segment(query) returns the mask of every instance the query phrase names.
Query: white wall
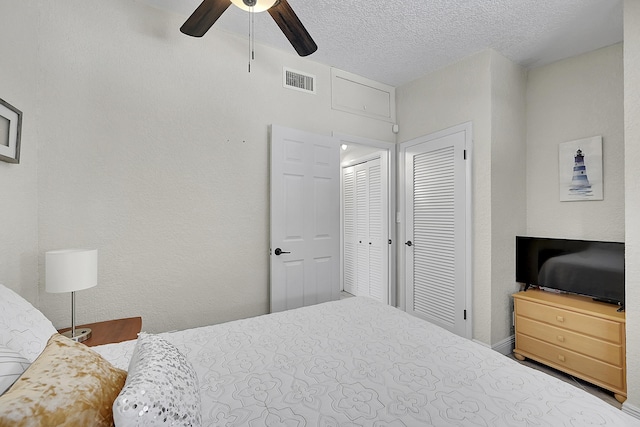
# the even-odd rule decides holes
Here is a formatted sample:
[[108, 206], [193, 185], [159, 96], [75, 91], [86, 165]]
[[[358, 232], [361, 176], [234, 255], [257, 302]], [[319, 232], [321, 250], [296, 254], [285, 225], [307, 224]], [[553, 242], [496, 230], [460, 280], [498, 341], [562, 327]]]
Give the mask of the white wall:
[[637, 217], [640, 210], [640, 180], [638, 176], [637, 166], [640, 162], [640, 3], [636, 0], [625, 0], [624, 5], [624, 127], [625, 135], [624, 153], [625, 175], [625, 210], [626, 288], [626, 301], [629, 301], [626, 311], [627, 345], [627, 384], [628, 399], [622, 409], [633, 406], [636, 416], [640, 417], [640, 347], [640, 307], [638, 303], [640, 299], [640, 222]]
[[[521, 288], [515, 281], [515, 236], [523, 234], [526, 227], [526, 195], [524, 191], [526, 184], [526, 116], [525, 112], [526, 84], [526, 71], [520, 66], [492, 51], [491, 112], [492, 116], [491, 141], [491, 327], [492, 345], [513, 335], [512, 317], [513, 303], [511, 296]], [[504, 351], [511, 351], [511, 341], [505, 345]]]
[[491, 253], [490, 249], [491, 235], [491, 111], [491, 51], [485, 51], [425, 76], [396, 89], [397, 116], [399, 125], [398, 142], [403, 142], [469, 121], [473, 122], [473, 195], [474, 199], [473, 214], [473, 319], [474, 323], [473, 338], [486, 343], [491, 343]]
[[491, 346], [511, 336], [511, 294], [519, 289], [515, 282], [513, 266], [515, 235], [524, 231], [525, 223], [524, 197], [525, 176], [524, 172], [525, 130], [525, 92], [526, 74], [524, 69], [491, 50], [486, 50], [396, 89], [397, 109], [400, 128], [398, 142], [406, 141], [468, 121], [473, 123], [473, 162], [472, 166], [473, 196], [473, 264], [473, 338]]
[[[44, 251], [70, 247], [91, 247], [99, 249], [99, 286], [77, 293], [79, 323], [141, 314], [144, 329], [153, 332], [208, 324], [265, 313], [268, 309], [268, 125], [272, 123], [329, 135], [332, 131], [394, 142], [390, 124], [330, 110], [330, 68], [294, 54], [258, 45], [251, 74], [247, 74], [247, 40], [213, 29], [202, 39], [189, 38], [177, 30], [187, 17], [166, 13], [132, 1], [75, 0], [55, 2], [42, 1], [12, 2], [6, 20], [17, 24], [0, 28], [0, 40], [10, 40], [0, 52], [7, 64], [26, 55], [32, 58], [29, 69], [1, 81], [9, 87], [17, 86], [15, 102], [24, 109], [27, 135], [23, 169], [12, 169], [16, 177], [32, 163], [29, 179], [34, 180], [37, 161], [37, 214], [33, 183], [28, 201], [18, 213], [10, 210], [23, 230], [31, 225], [30, 238], [21, 237], [30, 251], [31, 267], [28, 277], [19, 278], [17, 266], [0, 270], [0, 277], [22, 293], [33, 295], [40, 276], [40, 308], [59, 327], [69, 324], [69, 296], [44, 293]], [[317, 96], [282, 88], [282, 65], [317, 75]], [[39, 250], [36, 241], [36, 217], [38, 223]]]
[[[623, 127], [623, 96], [622, 45], [620, 44], [529, 71], [528, 78], [521, 68], [491, 51], [479, 54], [397, 89], [400, 130], [398, 141], [405, 141], [471, 119], [474, 126], [474, 297], [474, 339], [493, 345], [509, 335], [509, 295], [517, 289], [513, 279], [514, 235], [525, 233], [532, 235], [625, 241], [625, 186], [628, 199], [639, 192], [628, 190], [638, 182], [635, 171], [627, 165], [627, 179], [625, 184], [625, 149]], [[559, 202], [557, 169], [558, 143], [593, 135], [603, 135], [605, 200], [600, 202]], [[629, 384], [638, 383], [637, 357], [629, 358]], [[628, 330], [634, 331], [633, 314], [627, 311]], [[629, 157], [629, 127], [628, 123], [626, 164], [630, 166]], [[636, 225], [627, 206], [627, 222]], [[626, 338], [637, 346], [632, 332]], [[637, 122], [637, 113], [628, 116]], [[629, 233], [627, 229], [627, 248], [629, 252]], [[631, 101], [637, 110], [637, 98]]]
[[[527, 233], [531, 235], [602, 240], [625, 241], [626, 257], [626, 301], [640, 301], [639, 263], [640, 224], [636, 213], [640, 207], [640, 188], [635, 165], [640, 159], [638, 144], [640, 137], [639, 105], [640, 81], [640, 7], [636, 1], [625, 2], [624, 56], [622, 43], [529, 71], [527, 90]], [[595, 135], [603, 135], [604, 201], [559, 202], [558, 189], [558, 143]], [[637, 332], [640, 328], [637, 305], [629, 303], [626, 308], [628, 401], [624, 404], [640, 408], [640, 364], [638, 358], [640, 343]]]
[[[37, 265], [38, 261], [37, 185], [37, 133], [33, 125], [38, 119], [34, 111], [38, 106], [37, 96], [31, 89], [37, 74], [37, 37], [32, 26], [23, 25], [23, 21], [38, 21], [37, 9], [29, 9], [20, 14], [20, 19], [3, 5], [0, 18], [0, 56], [0, 97], [23, 112], [23, 124], [21, 142], [21, 158], [19, 164], [12, 164], [0, 161], [0, 183], [2, 190], [0, 198], [0, 283], [14, 289], [34, 304], [38, 303], [37, 283], [38, 279]], [[16, 39], [21, 41], [18, 45]]]
[[[528, 71], [527, 96], [527, 234], [535, 236], [620, 241], [624, 241], [625, 228], [624, 201], [624, 182], [623, 76], [622, 43]], [[558, 165], [558, 143], [602, 134], [603, 140], [603, 163], [604, 201], [559, 202]]]

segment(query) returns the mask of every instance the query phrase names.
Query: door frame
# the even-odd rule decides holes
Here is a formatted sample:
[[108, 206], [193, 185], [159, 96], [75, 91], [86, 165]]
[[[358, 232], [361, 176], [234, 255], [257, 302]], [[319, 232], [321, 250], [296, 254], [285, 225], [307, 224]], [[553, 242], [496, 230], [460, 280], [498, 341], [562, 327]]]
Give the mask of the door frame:
[[[399, 299], [399, 289], [397, 285], [397, 247], [396, 206], [397, 182], [396, 178], [397, 164], [397, 146], [395, 143], [333, 132], [333, 136], [339, 140], [340, 144], [356, 144], [378, 149], [378, 151], [387, 151], [388, 195], [388, 222], [389, 238], [393, 243], [389, 245], [388, 276], [388, 299], [389, 305], [397, 307]], [[343, 165], [341, 165], [340, 205], [340, 223], [341, 227], [340, 238], [340, 282], [342, 287], [344, 268], [344, 254], [343, 227], [344, 223], [343, 212], [343, 196], [342, 169]], [[366, 160], [368, 156], [365, 156], [358, 160]]]
[[[398, 232], [399, 244], [404, 244], [407, 240], [405, 216], [406, 196], [407, 185], [405, 181], [406, 165], [406, 152], [408, 148], [460, 132], [465, 132], [465, 149], [466, 153], [465, 172], [465, 187], [466, 192], [465, 209], [466, 232], [465, 263], [465, 303], [467, 314], [467, 321], [465, 325], [466, 338], [472, 339], [473, 329], [473, 260], [472, 256], [473, 240], [473, 231], [472, 227], [473, 219], [472, 175], [473, 171], [472, 165], [473, 161], [473, 129], [472, 122], [466, 122], [436, 132], [418, 137], [398, 144], [398, 176], [401, 177], [398, 198], [398, 204], [399, 210], [397, 220], [399, 228]], [[406, 312], [406, 272], [404, 267], [398, 269], [398, 282], [404, 286], [398, 286], [398, 307]], [[398, 249], [398, 265], [406, 266], [406, 251]]]

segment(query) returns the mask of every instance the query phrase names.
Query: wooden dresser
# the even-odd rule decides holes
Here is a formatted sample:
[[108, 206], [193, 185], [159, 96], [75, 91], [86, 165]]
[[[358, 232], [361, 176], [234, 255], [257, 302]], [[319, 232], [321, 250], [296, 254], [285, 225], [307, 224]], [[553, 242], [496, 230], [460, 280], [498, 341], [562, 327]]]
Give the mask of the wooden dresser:
[[617, 306], [594, 301], [590, 298], [573, 295], [552, 293], [535, 289], [517, 293], [514, 297], [516, 342], [514, 352], [515, 357], [520, 360], [529, 358], [590, 382], [613, 392], [616, 399], [621, 402], [626, 401], [626, 358], [625, 335], [625, 312], [617, 312]]

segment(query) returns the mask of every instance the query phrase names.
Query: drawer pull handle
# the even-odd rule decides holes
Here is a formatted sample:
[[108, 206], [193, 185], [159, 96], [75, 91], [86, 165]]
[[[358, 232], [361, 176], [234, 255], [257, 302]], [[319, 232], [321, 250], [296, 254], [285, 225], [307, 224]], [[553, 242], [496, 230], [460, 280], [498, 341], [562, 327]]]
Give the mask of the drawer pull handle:
[[564, 342], [565, 340], [564, 336], [559, 335], [558, 337], [557, 335], [557, 340], [560, 342]]
[[562, 316], [557, 316], [556, 318], [558, 322], [564, 322], [564, 317]]
[[565, 357], [563, 355], [559, 355], [558, 357], [559, 361], [564, 362], [565, 362]]

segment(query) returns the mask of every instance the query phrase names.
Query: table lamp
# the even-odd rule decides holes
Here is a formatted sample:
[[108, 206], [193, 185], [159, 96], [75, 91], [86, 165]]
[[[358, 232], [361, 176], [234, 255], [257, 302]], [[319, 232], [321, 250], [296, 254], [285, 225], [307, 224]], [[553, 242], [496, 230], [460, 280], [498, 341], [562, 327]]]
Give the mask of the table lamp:
[[45, 286], [47, 292], [54, 293], [71, 292], [72, 300], [72, 305], [71, 330], [62, 334], [75, 341], [82, 342], [90, 338], [91, 334], [91, 328], [81, 328], [76, 330], [75, 309], [75, 292], [93, 287], [97, 285], [97, 249], [68, 249], [64, 250], [47, 251], [45, 255]]

